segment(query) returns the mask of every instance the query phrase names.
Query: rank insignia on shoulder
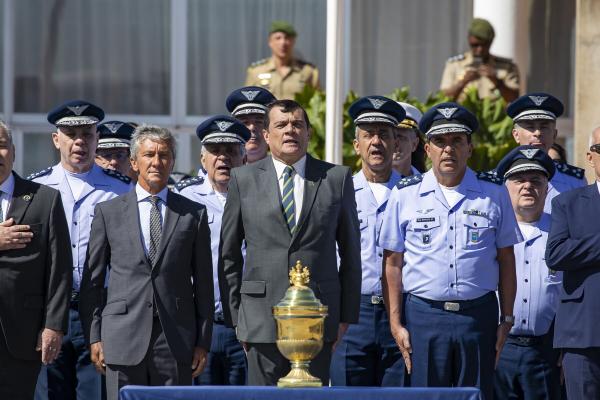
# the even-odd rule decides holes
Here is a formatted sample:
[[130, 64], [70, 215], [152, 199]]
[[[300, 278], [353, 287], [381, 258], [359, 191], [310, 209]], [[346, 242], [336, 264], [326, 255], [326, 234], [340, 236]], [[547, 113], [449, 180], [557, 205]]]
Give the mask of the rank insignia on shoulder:
[[265, 58], [256, 61], [251, 64], [250, 67], [254, 67], [265, 64], [269, 59], [270, 58]]
[[193, 177], [185, 179], [179, 182], [175, 185], [175, 188], [179, 191], [189, 186], [195, 185], [199, 185], [203, 183], [204, 183], [204, 178], [200, 176], [195, 176], [197, 177]]
[[453, 56], [449, 58], [448, 58], [447, 62], [453, 62], [460, 61], [465, 59], [465, 55], [464, 54], [460, 54]]
[[555, 166], [557, 170], [564, 174], [574, 177], [578, 179], [584, 179], [585, 177], [585, 170], [581, 168], [565, 163], [555, 161]]
[[33, 173], [26, 177], [27, 180], [32, 180], [36, 178], [50, 174], [52, 170], [52, 167], [49, 167], [45, 169], [34, 173]]
[[402, 178], [396, 185], [397, 189], [401, 189], [405, 187], [411, 186], [418, 183], [422, 181], [424, 175], [420, 174], [416, 174], [414, 175]]
[[115, 170], [102, 168], [103, 172], [107, 175], [114, 178], [119, 180], [127, 184], [131, 184], [131, 178], [128, 177]]
[[496, 175], [495, 171], [489, 171], [487, 172], [481, 172], [477, 173], [477, 178], [485, 181], [499, 185], [502, 185], [503, 181], [501, 178]]

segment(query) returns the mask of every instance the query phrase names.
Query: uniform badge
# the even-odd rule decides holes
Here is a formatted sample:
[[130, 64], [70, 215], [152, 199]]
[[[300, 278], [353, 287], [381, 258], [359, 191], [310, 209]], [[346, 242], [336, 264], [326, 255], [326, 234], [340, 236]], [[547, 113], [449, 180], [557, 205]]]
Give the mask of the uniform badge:
[[425, 244], [429, 244], [431, 241], [431, 235], [428, 233], [423, 233], [422, 238], [422, 243]]
[[471, 242], [473, 243], [477, 243], [479, 240], [479, 232], [477, 231], [472, 231], [470, 237]]
[[415, 211], [421, 214], [425, 214], [429, 213], [434, 210], [432, 209], [419, 209], [421, 210], [417, 210]]
[[529, 159], [532, 159], [539, 150], [540, 152], [540, 149], [523, 149], [519, 151]]
[[108, 130], [114, 134], [116, 134], [119, 129], [123, 126], [123, 123], [105, 123], [104, 125]]
[[443, 115], [446, 119], [450, 119], [454, 113], [459, 109], [455, 107], [451, 107], [453, 108], [441, 108], [437, 109], [438, 112]]
[[32, 196], [29, 194], [27, 194], [23, 196], [23, 200], [27, 202], [31, 201]]
[[67, 106], [68, 109], [76, 116], [81, 116], [81, 114], [90, 106], [86, 105], [80, 105], [76, 106]]
[[381, 106], [387, 102], [388, 101], [376, 98], [372, 98], [368, 97], [367, 99], [368, 99], [375, 109], [379, 109]]
[[215, 121], [215, 123], [222, 132], [225, 132], [229, 127], [233, 125], [233, 122], [227, 121]]
[[261, 73], [257, 76], [260, 81], [260, 84], [264, 86], [268, 86], [271, 78], [271, 73]]
[[259, 94], [259, 91], [257, 90], [251, 90], [245, 91], [247, 90], [242, 90], [241, 93], [245, 96], [248, 101], [253, 101], [255, 97]]
[[533, 103], [537, 106], [539, 107], [548, 97], [546, 96], [528, 96]]

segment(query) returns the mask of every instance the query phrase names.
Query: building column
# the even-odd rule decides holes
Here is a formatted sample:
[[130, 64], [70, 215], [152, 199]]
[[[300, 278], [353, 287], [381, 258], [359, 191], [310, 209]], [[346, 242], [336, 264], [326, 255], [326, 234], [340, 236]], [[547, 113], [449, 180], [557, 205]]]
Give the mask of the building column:
[[574, 146], [575, 164], [586, 169], [586, 175], [589, 183], [595, 179], [594, 172], [588, 165], [586, 155], [589, 145], [589, 140], [592, 130], [600, 125], [600, 114], [597, 109], [600, 102], [600, 80], [596, 78], [600, 75], [600, 24], [600, 2], [593, 0], [577, 0], [576, 7], [575, 50], [575, 77], [574, 100]]

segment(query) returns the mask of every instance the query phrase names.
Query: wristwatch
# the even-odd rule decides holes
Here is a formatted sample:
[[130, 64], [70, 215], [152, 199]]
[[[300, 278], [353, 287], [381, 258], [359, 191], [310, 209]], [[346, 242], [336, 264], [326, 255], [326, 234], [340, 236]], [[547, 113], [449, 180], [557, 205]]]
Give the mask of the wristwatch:
[[514, 315], [503, 315], [502, 317], [501, 315], [500, 322], [503, 323], [508, 323], [512, 325], [514, 325], [515, 321], [515, 319]]

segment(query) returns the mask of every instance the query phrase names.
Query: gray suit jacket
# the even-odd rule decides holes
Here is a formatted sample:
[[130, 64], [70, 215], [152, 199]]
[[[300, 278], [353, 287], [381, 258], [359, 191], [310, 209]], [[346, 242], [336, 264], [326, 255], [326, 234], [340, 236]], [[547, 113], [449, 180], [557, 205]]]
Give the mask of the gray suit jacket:
[[[325, 341], [336, 340], [339, 322], [356, 323], [358, 319], [361, 288], [360, 234], [351, 173], [348, 167], [337, 166], [315, 159], [307, 155], [303, 204], [295, 233], [291, 236], [283, 216], [280, 192], [274, 165], [270, 157], [232, 171], [222, 223], [219, 268], [220, 290], [225, 317], [228, 323], [237, 327], [238, 340], [256, 343], [274, 343], [276, 339], [276, 326], [271, 310], [282, 298], [289, 285], [288, 270], [299, 260], [311, 270], [311, 287], [321, 302], [329, 307], [329, 314], [325, 322]], [[247, 244], [245, 266], [241, 250], [244, 239]], [[336, 242], [339, 248], [340, 261], [339, 272], [337, 267]]]
[[[102, 341], [106, 363], [131, 366], [140, 363], [148, 350], [153, 322], [153, 297], [156, 301], [161, 324], [171, 351], [178, 362], [192, 364], [193, 347], [210, 348], [214, 308], [210, 238], [205, 207], [169, 191], [167, 198], [167, 207], [156, 264], [152, 267], [145, 253], [141, 236], [136, 191], [133, 191], [97, 205], [92, 225], [87, 257], [81, 284], [80, 311], [86, 337], [90, 344]], [[107, 265], [111, 265], [108, 288], [104, 289]]]
[[40, 360], [42, 354], [36, 351], [37, 338], [41, 328], [49, 328], [67, 333], [69, 306], [72, 287], [72, 261], [69, 232], [59, 192], [43, 185], [25, 180], [15, 174], [15, 186], [7, 219], [13, 218], [16, 224], [29, 225], [34, 235], [33, 239], [25, 248], [0, 251], [0, 330], [0, 341], [3, 333], [10, 353], [16, 358], [27, 360]]

